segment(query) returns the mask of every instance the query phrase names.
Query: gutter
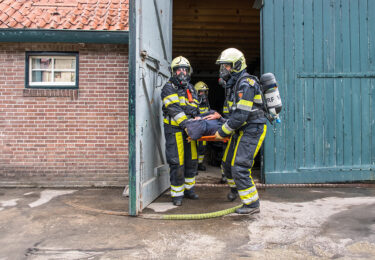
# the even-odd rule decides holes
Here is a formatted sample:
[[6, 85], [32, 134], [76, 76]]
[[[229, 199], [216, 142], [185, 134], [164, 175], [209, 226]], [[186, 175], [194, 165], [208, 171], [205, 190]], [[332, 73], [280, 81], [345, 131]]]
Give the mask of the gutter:
[[128, 44], [129, 38], [129, 31], [117, 31], [95, 30], [75, 30], [53, 29], [0, 29], [0, 42], [31, 42], [68, 43], [87, 43]]

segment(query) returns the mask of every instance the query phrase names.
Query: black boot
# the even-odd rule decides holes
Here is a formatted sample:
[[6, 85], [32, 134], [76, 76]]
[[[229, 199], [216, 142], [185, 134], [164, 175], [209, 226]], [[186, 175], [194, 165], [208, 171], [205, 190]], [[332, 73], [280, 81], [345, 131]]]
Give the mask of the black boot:
[[186, 198], [190, 199], [195, 200], [199, 199], [199, 196], [195, 193], [194, 188], [193, 188], [189, 190], [185, 189], [184, 194], [185, 198]]
[[198, 171], [206, 171], [206, 169], [205, 165], [202, 164], [204, 163], [199, 163], [198, 166]]
[[227, 194], [227, 197], [229, 201], [233, 201], [238, 197], [238, 193], [237, 188], [231, 188], [230, 192]]
[[236, 209], [236, 211], [235, 212], [239, 214], [252, 214], [259, 213], [260, 211], [260, 204], [258, 199], [257, 201], [248, 205], [244, 204], [243, 205], [241, 208]]
[[227, 183], [227, 179], [223, 173], [219, 183], [223, 184]]
[[179, 196], [177, 197], [172, 197], [172, 199], [173, 205], [177, 206], [181, 206], [182, 204], [182, 202], [183, 196]]

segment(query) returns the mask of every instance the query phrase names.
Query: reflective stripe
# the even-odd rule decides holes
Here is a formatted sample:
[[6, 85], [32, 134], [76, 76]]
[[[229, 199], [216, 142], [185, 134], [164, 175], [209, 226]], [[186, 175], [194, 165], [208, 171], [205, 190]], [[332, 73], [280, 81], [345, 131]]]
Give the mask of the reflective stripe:
[[243, 110], [247, 111], [251, 111], [252, 110], [253, 102], [251, 101], [246, 100], [242, 99], [238, 102], [237, 107], [237, 108]]
[[192, 160], [196, 160], [197, 158], [197, 146], [196, 141], [191, 140], [193, 141], [190, 142], [191, 146], [191, 152]]
[[184, 185], [176, 186], [171, 185], [171, 189], [176, 192], [179, 192], [184, 190]]
[[243, 131], [240, 131], [240, 132], [236, 145], [233, 155], [231, 163], [231, 166], [234, 166], [234, 162], [235, 162], [236, 155], [238, 148], [238, 146], [243, 135]]
[[183, 185], [179, 186], [175, 186], [171, 185], [171, 195], [172, 197], [183, 196], [184, 194], [185, 186]]
[[185, 106], [186, 104], [186, 98], [182, 96], [179, 97], [180, 105]]
[[236, 186], [236, 185], [233, 179], [227, 179], [227, 181], [228, 185], [232, 188], [235, 188]]
[[241, 199], [244, 204], [248, 205], [255, 201], [259, 199], [258, 193], [255, 189], [255, 191], [245, 196], [241, 196], [240, 194], [240, 197]]
[[183, 112], [181, 112], [177, 114], [173, 119], [179, 124], [185, 120], [187, 120], [187, 117], [185, 113]]
[[225, 162], [227, 157], [228, 152], [232, 139], [232, 135], [228, 143], [223, 157], [222, 161]]
[[178, 132], [174, 135], [176, 136], [176, 141], [178, 153], [180, 165], [183, 165], [184, 163], [184, 146], [183, 141], [182, 132]]
[[238, 190], [239, 195], [241, 196], [245, 196], [249, 194], [254, 192], [255, 190], [256, 192], [256, 187], [254, 186], [249, 188], [248, 188], [244, 190]]
[[[255, 151], [253, 159], [254, 158], [255, 158], [258, 153], [259, 150], [263, 142], [266, 135], [267, 130], [267, 126], [265, 123], [264, 126], [263, 132], [259, 140]], [[254, 164], [254, 161], [253, 162]]]
[[164, 123], [176, 126], [179, 126], [177, 122], [172, 119], [171, 118], [171, 122], [168, 122], [170, 121], [166, 118], [164, 118], [163, 121]]
[[198, 162], [201, 163], [204, 161], [204, 155], [199, 155], [198, 158]]
[[261, 95], [257, 94], [259, 95], [255, 95], [254, 98], [254, 103], [261, 104], [263, 103]]
[[223, 109], [223, 113], [229, 113], [229, 110], [227, 106], [224, 106]]
[[228, 135], [232, 133], [234, 130], [227, 125], [227, 123], [225, 123], [222, 127], [223, 132]]
[[185, 178], [185, 189], [188, 189], [189, 190], [195, 186], [195, 177], [191, 178]]
[[170, 105], [171, 104], [179, 102], [179, 99], [177, 94], [174, 94], [170, 95], [166, 97], [163, 99], [163, 103], [165, 106], [166, 107]]
[[187, 104], [193, 107], [197, 108], [199, 106], [197, 104], [188, 102]]
[[204, 113], [208, 112], [209, 110], [209, 108], [207, 107], [200, 107], [199, 109], [201, 114]]

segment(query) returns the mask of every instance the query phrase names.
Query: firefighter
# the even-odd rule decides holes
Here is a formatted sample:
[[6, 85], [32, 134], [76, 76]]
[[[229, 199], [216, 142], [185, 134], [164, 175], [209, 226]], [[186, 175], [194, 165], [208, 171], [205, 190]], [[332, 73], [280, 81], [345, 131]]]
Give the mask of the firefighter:
[[[194, 85], [194, 89], [195, 89], [198, 96], [199, 108], [200, 114], [204, 114], [210, 111], [210, 107], [208, 99], [208, 91], [209, 89], [207, 85], [203, 81], [199, 81]], [[197, 142], [198, 150], [198, 170], [201, 171], [205, 171], [206, 169], [205, 165], [203, 164], [205, 152], [206, 152], [206, 145], [207, 145], [206, 141], [199, 141]]]
[[170, 68], [172, 75], [168, 82], [162, 87], [161, 98], [163, 104], [162, 108], [164, 117], [164, 128], [166, 144], [166, 156], [170, 169], [171, 194], [173, 204], [177, 206], [181, 206], [183, 197], [195, 200], [200, 197], [194, 192], [195, 181], [195, 177], [197, 173], [198, 161], [196, 141], [192, 140], [189, 144], [187, 140], [186, 123], [189, 119], [194, 118], [199, 115], [198, 100], [193, 86], [189, 83], [192, 70], [189, 62], [186, 58], [179, 56], [172, 60]]
[[225, 87], [228, 93], [226, 102], [228, 114], [227, 120], [219, 130], [215, 133], [216, 139], [220, 140], [224, 137], [230, 136], [222, 161], [222, 168], [227, 178], [227, 181], [231, 189], [227, 196], [230, 201], [234, 201], [239, 195], [243, 205], [235, 211], [240, 214], [249, 214], [258, 213], [260, 204], [257, 190], [251, 175], [251, 169], [254, 163], [254, 159], [260, 148], [265, 137], [267, 128], [260, 87], [255, 77], [249, 75], [246, 71], [246, 63], [245, 58], [242, 52], [234, 48], [230, 48], [223, 51], [215, 63], [220, 64], [220, 80]]

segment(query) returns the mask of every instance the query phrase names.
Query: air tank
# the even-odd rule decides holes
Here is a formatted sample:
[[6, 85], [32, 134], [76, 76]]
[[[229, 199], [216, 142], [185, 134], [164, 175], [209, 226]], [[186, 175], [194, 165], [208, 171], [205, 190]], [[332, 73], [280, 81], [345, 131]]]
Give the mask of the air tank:
[[261, 76], [260, 81], [260, 82], [262, 86], [262, 91], [264, 95], [266, 101], [266, 105], [270, 115], [277, 121], [275, 122], [280, 123], [279, 114], [281, 111], [282, 107], [282, 103], [276, 79], [273, 73], [266, 73]]

